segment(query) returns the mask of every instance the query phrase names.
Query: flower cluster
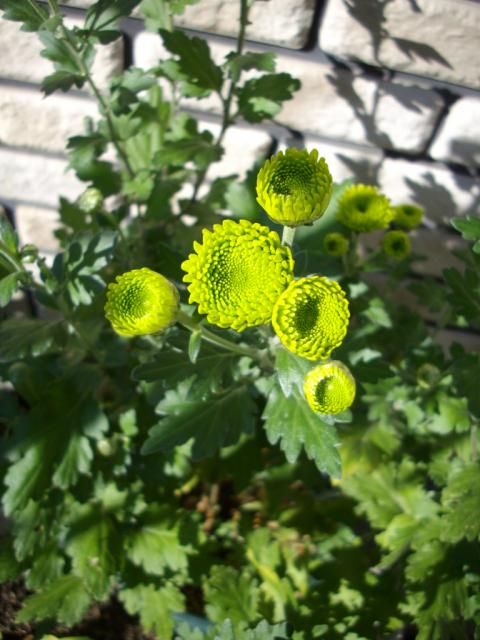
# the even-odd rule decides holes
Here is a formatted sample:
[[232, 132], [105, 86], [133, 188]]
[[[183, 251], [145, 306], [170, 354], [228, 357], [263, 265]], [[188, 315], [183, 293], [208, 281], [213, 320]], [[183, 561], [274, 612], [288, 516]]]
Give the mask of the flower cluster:
[[[197, 311], [215, 326], [240, 331], [270, 322], [281, 343], [288, 349], [299, 356], [315, 362], [325, 360], [345, 339], [350, 315], [346, 295], [338, 282], [320, 274], [294, 279], [294, 260], [290, 247], [283, 243], [276, 232], [261, 224], [242, 219], [238, 221], [227, 219], [202, 232], [202, 241], [193, 243], [193, 251], [181, 265], [189, 295], [189, 303], [197, 305]], [[323, 215], [329, 203], [332, 192], [332, 178], [324, 158], [319, 158], [318, 152], [287, 149], [266, 161], [257, 178], [258, 201], [272, 220], [288, 227], [311, 223]], [[115, 331], [123, 336], [143, 335], [163, 330], [178, 319], [185, 324], [185, 315], [179, 312], [179, 295], [176, 287], [161, 275], [143, 267], [124, 273], [108, 286], [105, 314]], [[352, 376], [343, 364], [329, 362], [316, 365], [306, 377], [304, 391], [306, 399], [313, 410], [323, 413], [339, 413], [353, 402], [355, 387]], [[325, 241], [325, 250], [332, 255], [341, 255], [349, 249], [348, 239], [340, 233], [332, 233]], [[364, 194], [367, 210], [379, 219], [392, 211], [381, 198], [380, 203], [370, 202], [367, 189]], [[355, 207], [350, 203], [350, 212], [363, 206], [357, 196]]]

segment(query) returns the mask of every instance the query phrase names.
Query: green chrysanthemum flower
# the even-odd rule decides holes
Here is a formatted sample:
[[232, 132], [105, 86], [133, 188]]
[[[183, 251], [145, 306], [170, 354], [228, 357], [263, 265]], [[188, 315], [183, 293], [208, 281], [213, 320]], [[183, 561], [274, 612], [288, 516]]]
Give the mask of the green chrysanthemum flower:
[[272, 323], [275, 331], [283, 345], [292, 352], [311, 360], [326, 359], [333, 350], [341, 344], [346, 334], [349, 318], [349, 306], [345, 293], [338, 283], [325, 277], [314, 275], [297, 280], [291, 283], [278, 299], [273, 310]]
[[384, 236], [381, 243], [382, 250], [387, 255], [397, 260], [404, 259], [411, 251], [411, 244], [409, 236], [405, 232], [397, 230], [392, 231], [388, 231]]
[[146, 268], [132, 270], [116, 277], [116, 282], [108, 284], [106, 296], [105, 315], [112, 325], [113, 329], [122, 336], [130, 336], [152, 334], [163, 330], [175, 321], [176, 316], [179, 306], [179, 296], [176, 287], [162, 275]]
[[305, 377], [304, 382], [304, 393], [309, 406], [315, 411], [324, 414], [334, 415], [342, 412], [349, 408], [353, 402], [355, 397], [356, 387], [355, 381], [349, 369], [339, 361], [333, 361], [328, 363], [319, 365], [308, 372]]
[[338, 202], [337, 220], [349, 228], [358, 232], [367, 232], [379, 229], [387, 228], [392, 220], [394, 215], [393, 209], [388, 198], [380, 193], [375, 186], [359, 184], [348, 187], [343, 193]]
[[195, 252], [181, 265], [186, 274], [182, 280], [189, 283], [190, 303], [197, 303], [199, 313], [207, 315], [208, 321], [220, 327], [231, 328], [241, 331], [249, 327], [269, 322], [275, 302], [293, 278], [293, 258], [289, 248], [282, 246], [278, 234], [265, 226], [245, 220], [237, 222], [226, 220], [221, 224], [214, 225], [213, 231], [203, 230], [203, 243], [194, 243]]
[[349, 241], [347, 237], [341, 233], [336, 232], [332, 232], [325, 235], [323, 242], [323, 247], [326, 254], [335, 257], [339, 257], [346, 254], [348, 250], [349, 246]]
[[312, 223], [323, 215], [331, 198], [332, 190], [332, 178], [324, 158], [318, 158], [318, 150], [307, 151], [290, 148], [284, 152], [280, 151], [265, 162], [258, 174], [256, 186], [258, 203], [263, 207], [270, 218], [275, 222], [292, 227]]
[[397, 226], [403, 229], [410, 230], [419, 226], [422, 221], [424, 213], [423, 208], [410, 204], [401, 204], [393, 207], [394, 213], [394, 221]]

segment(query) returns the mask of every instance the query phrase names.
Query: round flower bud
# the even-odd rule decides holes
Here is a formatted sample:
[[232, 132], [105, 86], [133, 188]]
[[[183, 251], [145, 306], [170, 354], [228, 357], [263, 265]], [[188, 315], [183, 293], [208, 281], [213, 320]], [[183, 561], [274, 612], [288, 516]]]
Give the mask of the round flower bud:
[[411, 204], [401, 204], [393, 207], [395, 224], [400, 228], [407, 230], [413, 229], [419, 226], [423, 218], [424, 212], [422, 208]]
[[409, 236], [405, 232], [396, 230], [386, 232], [383, 238], [381, 244], [382, 249], [385, 254], [394, 259], [399, 260], [403, 259], [411, 253], [411, 244]]
[[349, 240], [344, 234], [335, 232], [330, 233], [326, 234], [323, 240], [323, 247], [326, 254], [331, 256], [338, 257], [345, 255], [347, 253], [349, 246]]
[[319, 158], [317, 150], [308, 151], [290, 148], [284, 152], [280, 151], [265, 162], [258, 174], [256, 186], [258, 202], [273, 221], [287, 226], [294, 227], [304, 224], [310, 224], [322, 216], [328, 206], [332, 193], [332, 178], [324, 158]]
[[344, 191], [339, 200], [338, 205], [337, 217], [338, 221], [354, 231], [361, 232], [367, 232], [379, 229], [387, 228], [392, 220], [394, 215], [389, 199], [380, 193], [375, 186], [359, 184], [350, 186]]
[[175, 321], [179, 306], [179, 295], [175, 286], [163, 276], [147, 268], [132, 270], [116, 277], [116, 282], [110, 283], [107, 288], [107, 301], [105, 307], [105, 315], [112, 325], [113, 329], [122, 336], [146, 335], [162, 331]]
[[281, 245], [279, 235], [265, 226], [245, 220], [236, 221], [226, 220], [221, 224], [214, 225], [213, 231], [203, 230], [203, 243], [194, 242], [195, 253], [190, 254], [188, 259], [181, 265], [186, 274], [182, 280], [189, 283], [188, 290], [190, 294], [189, 303], [197, 303], [199, 313], [206, 315], [209, 322], [218, 326], [242, 331], [246, 328], [269, 322], [275, 302], [293, 278], [293, 258], [289, 248]]
[[332, 361], [328, 363], [318, 365], [307, 373], [304, 379], [304, 393], [309, 406], [318, 413], [334, 415], [342, 412], [349, 408], [353, 402], [355, 397], [356, 387], [355, 381], [349, 369], [339, 361]]
[[346, 334], [349, 318], [349, 306], [345, 293], [338, 283], [325, 277], [314, 275], [293, 281], [278, 299], [273, 310], [272, 323], [274, 330], [284, 346], [291, 351], [305, 358], [312, 360], [324, 359], [328, 358], [331, 352], [341, 344]]
[[77, 206], [85, 213], [90, 214], [94, 213], [98, 211], [102, 208], [104, 200], [103, 195], [97, 188], [93, 187], [89, 187], [78, 197], [77, 202]]

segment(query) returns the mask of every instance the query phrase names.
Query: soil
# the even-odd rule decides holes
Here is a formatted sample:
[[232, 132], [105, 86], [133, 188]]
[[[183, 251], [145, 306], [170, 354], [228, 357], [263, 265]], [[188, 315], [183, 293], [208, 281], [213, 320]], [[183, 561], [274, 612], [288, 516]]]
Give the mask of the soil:
[[28, 592], [22, 580], [11, 581], [0, 585], [0, 639], [5, 640], [34, 640], [36, 634], [51, 634], [60, 638], [67, 636], [87, 636], [93, 640], [156, 640], [152, 634], [146, 634], [141, 628], [137, 618], [126, 613], [120, 602], [114, 596], [103, 605], [93, 604], [82, 622], [70, 628], [59, 626], [48, 628], [42, 626], [41, 630], [35, 624], [15, 624], [15, 616]]

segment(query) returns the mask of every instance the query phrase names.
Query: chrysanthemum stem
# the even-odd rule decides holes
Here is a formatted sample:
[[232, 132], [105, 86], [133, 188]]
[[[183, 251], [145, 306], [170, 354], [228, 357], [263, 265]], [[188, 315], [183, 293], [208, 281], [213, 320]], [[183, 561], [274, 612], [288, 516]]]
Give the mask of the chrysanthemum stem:
[[296, 228], [294, 227], [284, 226], [283, 228], [282, 241], [282, 245], [292, 247], [294, 239]]
[[180, 310], [177, 315], [177, 321], [190, 331], [198, 331], [203, 339], [222, 348], [238, 354], [240, 355], [247, 356], [253, 359], [263, 361], [263, 355], [259, 350], [243, 345], [237, 344], [227, 339], [221, 337], [205, 328], [201, 323], [198, 323], [187, 314]]

